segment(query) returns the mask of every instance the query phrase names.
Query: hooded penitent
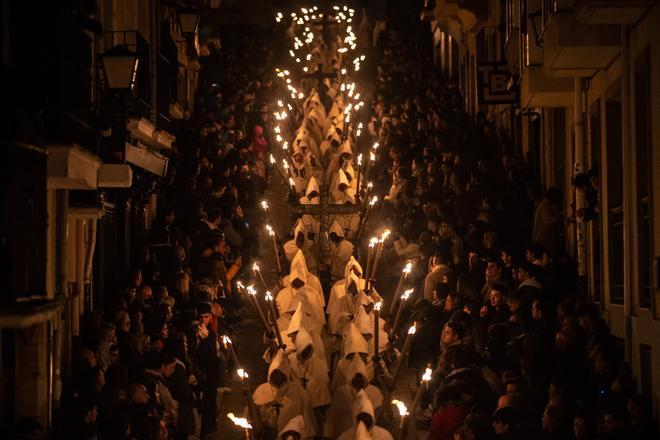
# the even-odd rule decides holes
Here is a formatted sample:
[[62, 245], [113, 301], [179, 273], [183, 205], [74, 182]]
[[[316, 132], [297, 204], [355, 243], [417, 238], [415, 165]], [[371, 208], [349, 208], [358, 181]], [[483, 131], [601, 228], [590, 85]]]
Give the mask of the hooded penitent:
[[[311, 406], [306, 392], [301, 386], [288, 380], [291, 373], [291, 368], [288, 356], [280, 349], [268, 368], [268, 381], [260, 385], [253, 393], [253, 401], [258, 407], [263, 422], [270, 431], [274, 433], [282, 432], [291, 419], [299, 415], [304, 417], [305, 437], [315, 435], [317, 429]], [[287, 379], [281, 384], [276, 386], [273, 382], [273, 375], [277, 370]]]
[[[344, 231], [336, 221], [333, 221], [330, 230], [330, 257], [331, 275], [332, 279], [338, 279], [343, 276], [345, 267], [352, 255], [354, 248], [353, 244], [349, 241], [345, 239]], [[333, 233], [339, 241], [333, 240]]]
[[285, 255], [289, 261], [292, 261], [298, 251], [302, 251], [304, 255], [306, 264], [309, 270], [315, 270], [317, 265], [316, 258], [312, 249], [314, 242], [308, 239], [308, 233], [312, 231], [306, 229], [303, 221], [300, 218], [293, 229], [293, 238], [285, 243], [283, 246]]
[[367, 376], [370, 381], [373, 377], [373, 365], [371, 360], [368, 355], [369, 349], [367, 341], [354, 324], [352, 322], [347, 325], [343, 335], [342, 351], [340, 360], [337, 363], [333, 377], [331, 387], [334, 390], [348, 382], [348, 373], [351, 362], [355, 356], [362, 356], [367, 368]]
[[337, 335], [343, 334], [347, 325], [355, 319], [358, 314], [360, 308], [373, 302], [371, 298], [366, 294], [361, 286], [362, 284], [356, 274], [350, 273], [348, 282], [344, 285], [346, 293], [336, 300], [332, 309], [328, 311], [329, 317], [329, 329], [332, 334]]
[[[353, 404], [359, 392], [364, 391], [370, 400], [374, 409], [381, 408], [383, 401], [383, 395], [379, 388], [373, 385], [369, 384], [368, 375], [366, 366], [361, 356], [354, 356], [349, 366], [347, 375], [348, 379], [348, 383], [337, 388], [332, 395], [332, 401], [326, 414], [326, 422], [324, 428], [324, 436], [328, 438], [335, 438], [340, 434], [353, 426], [353, 416], [352, 412]], [[357, 388], [353, 385], [360, 382], [364, 388]], [[362, 376], [360, 381], [354, 380], [357, 376]]]
[[[363, 440], [367, 439], [380, 440], [391, 440], [392, 436], [388, 431], [376, 425], [375, 411], [371, 402], [367, 395], [364, 391], [360, 391], [357, 396], [353, 404], [353, 427], [341, 434], [338, 438], [340, 440]], [[363, 417], [370, 420], [369, 425], [365, 424]]]
[[318, 346], [313, 339], [309, 332], [302, 326], [295, 334], [295, 352], [290, 354], [291, 366], [292, 366], [290, 379], [299, 384], [307, 391], [311, 404], [313, 408], [329, 405], [331, 398], [329, 387], [329, 381], [328, 368], [324, 358], [319, 357], [315, 351]]
[[284, 428], [280, 432], [278, 436], [278, 440], [293, 440], [294, 438], [292, 434], [298, 434], [301, 438], [304, 437], [305, 431], [305, 426], [304, 419], [302, 415], [298, 415], [298, 416], [291, 418]]

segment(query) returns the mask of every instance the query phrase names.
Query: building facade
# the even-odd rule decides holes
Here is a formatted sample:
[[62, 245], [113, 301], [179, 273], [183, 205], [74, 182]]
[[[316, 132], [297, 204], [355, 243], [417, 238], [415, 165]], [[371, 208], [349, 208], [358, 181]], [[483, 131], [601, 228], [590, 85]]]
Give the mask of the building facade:
[[618, 0], [605, 2], [590, 0], [438, 0], [426, 3], [421, 20], [430, 23], [434, 41], [434, 61], [443, 72], [459, 84], [468, 110], [473, 114], [483, 112], [510, 138], [514, 153], [524, 157], [532, 170], [537, 170], [540, 190], [555, 186], [562, 190], [566, 217], [564, 240], [567, 252], [577, 260], [582, 292], [600, 303], [603, 316], [620, 342], [621, 353], [631, 365], [641, 393], [652, 399], [656, 418], [660, 412], [660, 380], [656, 374], [660, 366], [660, 277], [658, 265], [660, 252], [660, 205], [654, 202], [654, 194], [660, 194], [660, 47], [660, 3], [652, 0]]
[[[159, 189], [172, 174], [170, 159], [185, 145], [177, 144], [177, 133], [185, 127], [193, 109], [199, 66], [198, 58], [205, 48], [196, 30], [201, 10], [210, 6], [204, 2], [153, 0], [114, 0], [51, 2], [1, 0], [3, 26], [1, 51], [4, 101], [11, 117], [4, 118], [1, 138], [7, 189], [2, 201], [2, 253], [7, 266], [0, 303], [0, 426], [7, 427], [24, 418], [35, 418], [52, 436], [57, 434], [61, 396], [71, 370], [72, 355], [80, 345], [86, 320], [103, 308], [111, 286], [135, 261], [158, 208]], [[114, 87], [107, 62], [118, 51], [132, 57], [128, 78], [130, 87]]]

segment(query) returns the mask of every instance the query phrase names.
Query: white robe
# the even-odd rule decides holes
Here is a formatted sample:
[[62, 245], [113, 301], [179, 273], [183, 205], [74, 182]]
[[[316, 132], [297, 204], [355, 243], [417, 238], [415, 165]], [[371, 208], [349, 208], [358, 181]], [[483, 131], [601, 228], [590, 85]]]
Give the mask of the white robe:
[[[325, 406], [329, 404], [331, 400], [328, 368], [325, 359], [320, 358], [316, 352], [316, 346], [311, 335], [302, 327], [295, 336], [295, 351], [289, 354], [289, 358], [291, 365], [291, 369], [290, 380], [300, 385], [306, 390], [313, 408]], [[312, 346], [312, 355], [307, 359], [301, 359], [301, 354], [308, 346]]]
[[[260, 412], [262, 421], [271, 432], [280, 433], [295, 416], [302, 415], [304, 419], [305, 431], [304, 438], [314, 437], [317, 432], [316, 423], [307, 393], [300, 385], [287, 381], [279, 387], [275, 387], [268, 381], [258, 386], [253, 395], [253, 400]], [[279, 370], [288, 378], [290, 374], [290, 364], [287, 356], [280, 349], [269, 367], [268, 376], [269, 381], [273, 371]]]

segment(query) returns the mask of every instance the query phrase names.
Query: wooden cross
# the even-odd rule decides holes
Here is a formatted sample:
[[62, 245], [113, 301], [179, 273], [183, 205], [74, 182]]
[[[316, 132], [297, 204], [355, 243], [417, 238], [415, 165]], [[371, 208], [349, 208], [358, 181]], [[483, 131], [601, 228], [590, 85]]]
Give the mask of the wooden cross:
[[311, 73], [307, 73], [302, 75], [303, 78], [309, 78], [317, 80], [317, 91], [319, 94], [319, 96], [323, 96], [325, 94], [321, 93], [323, 84], [323, 80], [327, 78], [336, 78], [337, 76], [336, 72], [327, 73], [323, 73], [323, 63], [319, 63], [316, 71]]
[[356, 214], [360, 212], [360, 205], [356, 203], [352, 204], [329, 204], [328, 199], [328, 186], [323, 184], [320, 188], [320, 204], [316, 205], [307, 205], [297, 204], [293, 206], [294, 213], [299, 217], [306, 215], [319, 216], [320, 223], [319, 234], [321, 256], [326, 257], [329, 251], [329, 243], [327, 239], [328, 232], [330, 227], [329, 222], [330, 215], [345, 214]]
[[307, 383], [311, 381], [305, 377], [303, 377], [299, 380], [301, 380], [303, 388], [306, 389]]
[[321, 34], [325, 42], [330, 39], [325, 37], [329, 36], [328, 35], [331, 27], [337, 24], [336, 20], [329, 18], [329, 14], [324, 14], [323, 20], [311, 23], [312, 25], [317, 27], [321, 26]]

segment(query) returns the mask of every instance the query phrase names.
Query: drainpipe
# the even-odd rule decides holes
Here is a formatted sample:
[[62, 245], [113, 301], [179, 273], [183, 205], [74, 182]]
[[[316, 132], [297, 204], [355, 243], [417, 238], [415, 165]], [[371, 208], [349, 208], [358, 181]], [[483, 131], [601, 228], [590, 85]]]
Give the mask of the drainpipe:
[[[584, 160], [585, 156], [584, 151], [584, 92], [584, 78], [576, 77], [574, 81], [574, 133], [575, 149], [573, 177], [585, 172], [584, 165]], [[584, 220], [584, 211], [586, 207], [586, 196], [584, 188], [578, 188], [576, 185], [575, 190], [576, 238], [577, 257], [578, 267], [578, 280], [580, 293], [583, 293], [582, 287], [583, 281], [587, 275], [587, 257], [586, 226]]]
[[68, 190], [56, 190], [56, 199], [57, 212], [56, 219], [56, 239], [57, 283], [56, 297], [65, 305], [57, 326], [57, 336], [55, 340], [54, 354], [56, 358], [55, 363], [55, 385], [54, 398], [56, 407], [59, 408], [62, 388], [62, 376], [69, 377], [71, 362], [70, 316], [68, 286], [68, 194]]
[[92, 278], [92, 272], [95, 249], [96, 245], [97, 231], [97, 219], [91, 219], [89, 221], [87, 250], [84, 268], [84, 278], [85, 290], [89, 289], [90, 294], [89, 299], [89, 310], [94, 311], [94, 303], [92, 293], [92, 288], [91, 284]]
[[82, 218], [77, 218], [75, 222], [76, 226], [76, 231], [75, 246], [76, 250], [75, 275], [75, 291], [73, 299], [72, 297], [71, 311], [72, 317], [71, 321], [72, 331], [72, 335], [76, 336], [80, 336], [80, 317], [84, 308], [81, 307], [81, 303], [84, 299], [84, 252], [85, 246], [84, 242], [85, 222]]
[[622, 156], [623, 180], [623, 210], [624, 218], [623, 237], [624, 309], [625, 358], [627, 362], [632, 362], [632, 286], [633, 267], [632, 262], [633, 248], [632, 244], [633, 196], [633, 177], [630, 150], [630, 132], [630, 113], [631, 109], [630, 100], [630, 52], [629, 29], [627, 25], [621, 25], [621, 55], [622, 67], [621, 92], [622, 114], [622, 146], [624, 150]]

